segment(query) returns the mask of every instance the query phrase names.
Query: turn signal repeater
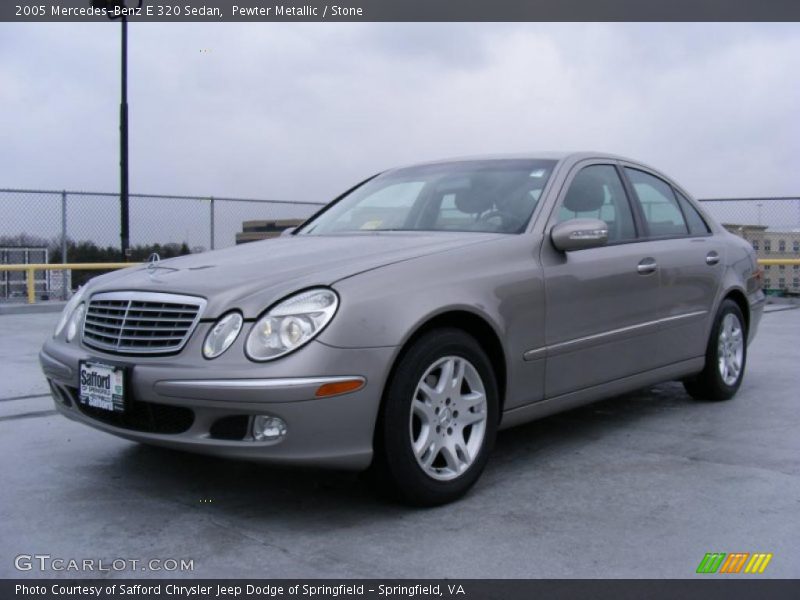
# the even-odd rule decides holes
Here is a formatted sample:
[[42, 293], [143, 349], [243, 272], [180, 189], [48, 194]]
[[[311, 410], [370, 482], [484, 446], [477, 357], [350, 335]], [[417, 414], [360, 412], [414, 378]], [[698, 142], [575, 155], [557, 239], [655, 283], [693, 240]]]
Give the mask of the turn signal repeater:
[[324, 384], [319, 387], [316, 391], [315, 396], [319, 398], [339, 395], [356, 391], [364, 387], [365, 381], [360, 378], [355, 378], [342, 381], [338, 381]]

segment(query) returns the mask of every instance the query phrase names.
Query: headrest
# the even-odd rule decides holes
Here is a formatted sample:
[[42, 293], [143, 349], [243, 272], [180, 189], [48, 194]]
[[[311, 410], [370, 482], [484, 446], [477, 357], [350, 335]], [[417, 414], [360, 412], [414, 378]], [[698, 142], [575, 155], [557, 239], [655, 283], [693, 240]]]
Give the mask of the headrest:
[[597, 211], [602, 207], [605, 201], [604, 184], [605, 182], [603, 178], [594, 173], [583, 171], [574, 179], [566, 196], [563, 204], [568, 210], [580, 213], [585, 212]]
[[458, 210], [464, 213], [471, 214], [479, 214], [487, 211], [493, 208], [494, 202], [492, 195], [479, 187], [459, 191], [456, 195], [455, 203]]

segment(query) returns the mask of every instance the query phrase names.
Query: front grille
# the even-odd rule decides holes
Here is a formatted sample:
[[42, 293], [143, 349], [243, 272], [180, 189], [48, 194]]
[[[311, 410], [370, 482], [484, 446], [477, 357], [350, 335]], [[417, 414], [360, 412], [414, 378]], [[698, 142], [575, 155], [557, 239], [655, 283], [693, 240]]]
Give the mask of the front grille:
[[95, 294], [89, 302], [83, 326], [83, 342], [88, 346], [114, 354], [165, 354], [179, 351], [185, 344], [200, 318], [206, 302], [198, 297], [146, 292], [112, 292]]
[[68, 388], [70, 394], [81, 413], [93, 419], [119, 428], [148, 433], [167, 434], [178, 434], [183, 433], [191, 427], [194, 421], [194, 413], [190, 408], [142, 401], [133, 400], [126, 403], [124, 412], [113, 412], [83, 404], [78, 399], [78, 390], [74, 388]]

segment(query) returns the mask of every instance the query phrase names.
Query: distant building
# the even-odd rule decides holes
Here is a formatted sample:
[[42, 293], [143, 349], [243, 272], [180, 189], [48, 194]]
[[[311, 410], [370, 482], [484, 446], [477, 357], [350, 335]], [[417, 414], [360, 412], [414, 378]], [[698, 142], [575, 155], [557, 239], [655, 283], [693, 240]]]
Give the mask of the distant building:
[[[727, 230], [746, 239], [753, 247], [759, 259], [800, 259], [800, 230], [777, 231], [764, 226], [756, 225], [722, 224]], [[800, 294], [800, 265], [764, 265], [764, 286], [767, 290], [783, 293]]]
[[283, 231], [290, 228], [296, 227], [304, 221], [300, 219], [284, 219], [282, 220], [253, 220], [243, 222], [243, 231], [236, 234], [236, 245], [240, 244], [255, 241], [272, 238], [280, 236]]

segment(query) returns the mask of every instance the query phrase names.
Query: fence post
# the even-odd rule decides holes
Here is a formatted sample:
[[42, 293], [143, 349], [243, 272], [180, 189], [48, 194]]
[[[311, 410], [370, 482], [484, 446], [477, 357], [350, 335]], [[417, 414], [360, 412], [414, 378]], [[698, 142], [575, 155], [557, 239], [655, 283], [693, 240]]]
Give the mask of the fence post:
[[210, 250], [215, 250], [215, 200], [212, 195], [210, 198]]
[[36, 299], [35, 290], [35, 270], [31, 268], [26, 269], [27, 275], [27, 298], [28, 304], [34, 304]]
[[[61, 242], [62, 264], [66, 264], [68, 262], [67, 255], [67, 195], [66, 191], [62, 191], [61, 199], [62, 201], [61, 211], [62, 209], [61, 230]], [[61, 274], [62, 280], [62, 299], [67, 300], [68, 298], [67, 273], [65, 269]]]

